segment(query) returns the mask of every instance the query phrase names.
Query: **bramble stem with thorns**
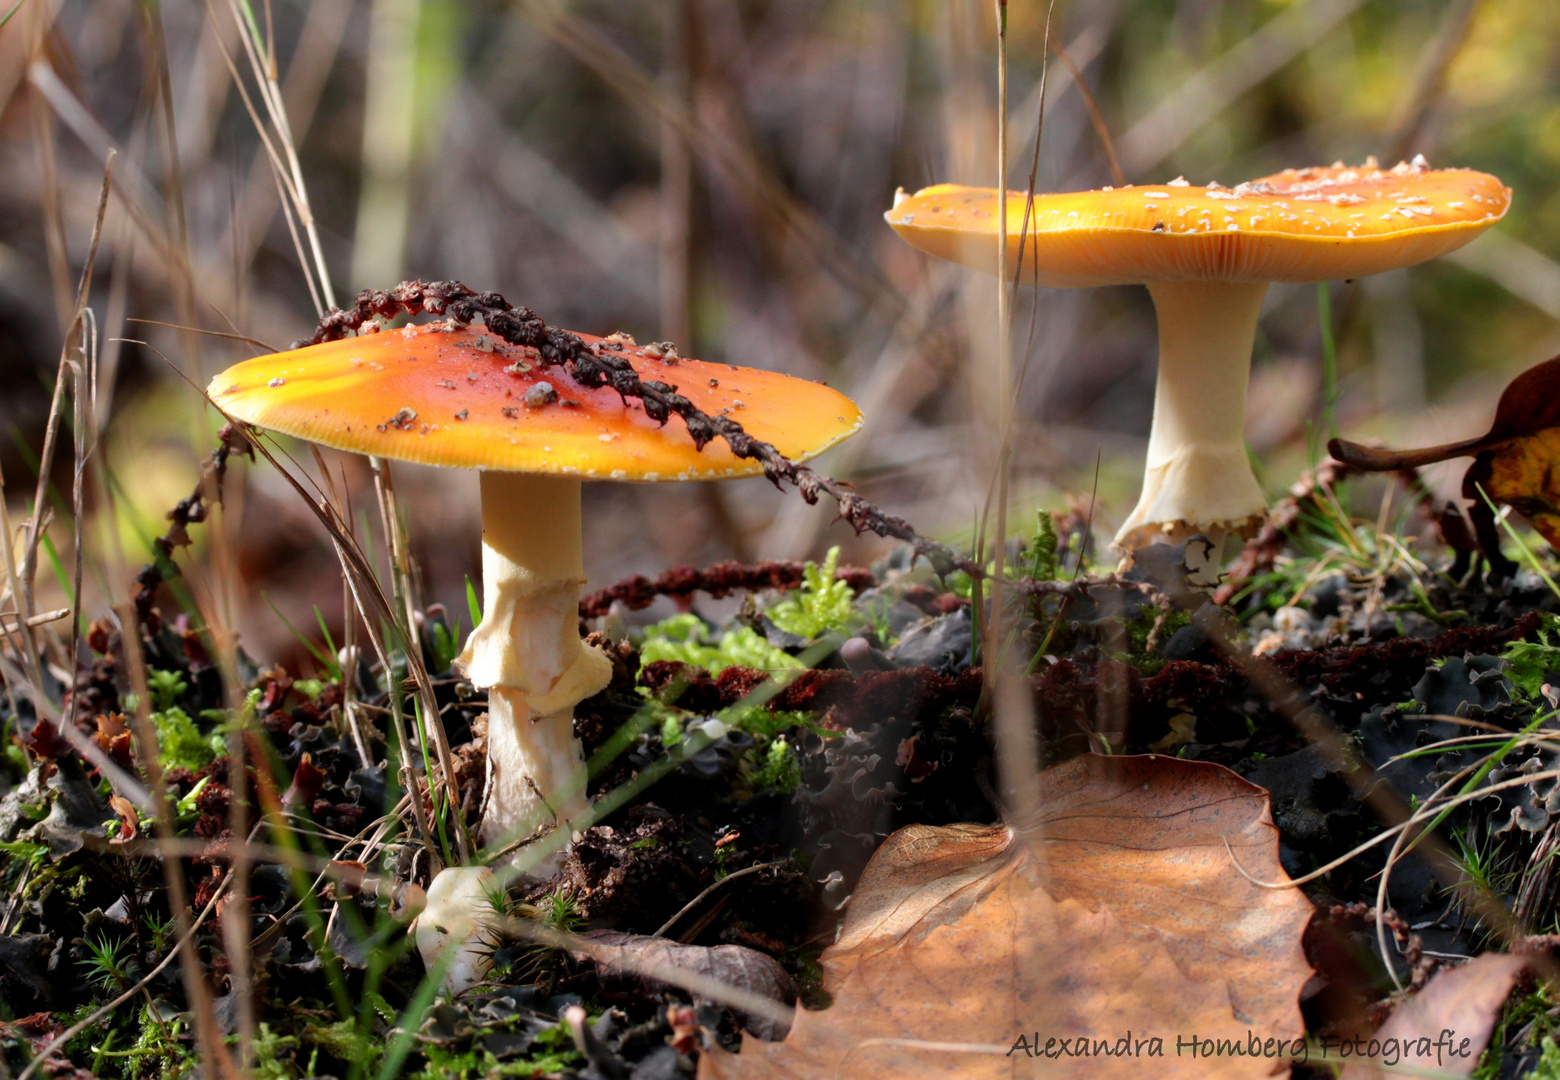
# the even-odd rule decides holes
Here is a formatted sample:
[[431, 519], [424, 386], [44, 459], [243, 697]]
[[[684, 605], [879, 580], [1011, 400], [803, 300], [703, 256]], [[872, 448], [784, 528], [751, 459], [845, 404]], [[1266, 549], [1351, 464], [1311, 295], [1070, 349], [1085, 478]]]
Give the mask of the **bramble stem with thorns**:
[[247, 439], [238, 427], [228, 423], [219, 432], [219, 445], [203, 462], [200, 478], [190, 496], [179, 501], [166, 517], [172, 523], [164, 535], [151, 541], [157, 560], [147, 564], [136, 574], [137, 587], [132, 599], [137, 622], [153, 635], [160, 629], [161, 621], [154, 608], [157, 587], [180, 572], [172, 559], [175, 548], [189, 544], [188, 525], [206, 521], [209, 499], [219, 499], [229, 457], [235, 452], [247, 455], [253, 460], [254, 453]]
[[476, 293], [457, 281], [409, 281], [388, 291], [364, 290], [351, 308], [334, 310], [321, 319], [315, 334], [297, 347], [344, 338], [402, 314], [413, 316], [426, 312], [466, 324], [479, 321], [508, 343], [536, 350], [543, 365], [561, 367], [585, 388], [611, 387], [624, 399], [637, 398], [648, 416], [664, 424], [675, 414], [681, 418], [698, 449], [720, 437], [737, 457], [761, 462], [765, 476], [778, 486], [790, 482], [810, 505], [824, 494], [838, 503], [840, 516], [856, 530], [910, 543], [942, 575], [958, 569], [978, 578], [987, 576], [973, 560], [921, 535], [904, 519], [886, 513], [839, 482], [786, 458], [774, 446], [747, 434], [738, 422], [705, 413], [668, 383], [642, 380], [627, 358], [613, 351], [612, 343], [586, 344], [572, 332], [548, 326], [529, 309], [513, 307], [497, 292]]

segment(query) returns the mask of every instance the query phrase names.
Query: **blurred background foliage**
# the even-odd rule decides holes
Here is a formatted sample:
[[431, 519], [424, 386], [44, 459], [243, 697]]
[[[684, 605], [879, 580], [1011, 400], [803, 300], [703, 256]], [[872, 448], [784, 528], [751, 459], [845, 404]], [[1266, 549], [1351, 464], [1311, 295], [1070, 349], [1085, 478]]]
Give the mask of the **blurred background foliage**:
[[[252, 20], [278, 80], [335, 297], [421, 275], [499, 291], [563, 327], [677, 341], [685, 354], [825, 379], [859, 401], [868, 425], [821, 464], [932, 535], [968, 536], [988, 486], [984, 345], [991, 285], [902, 245], [881, 220], [897, 186], [993, 182], [996, 121], [993, 4], [976, 0], [29, 0], [0, 32], [0, 458], [14, 519], [25, 517], [65, 321], [86, 253], [107, 149], [120, 152], [91, 295], [101, 346], [100, 451], [120, 498], [88, 536], [137, 565], [166, 508], [188, 491], [218, 423], [195, 388], [232, 361], [306, 335], [321, 297], [249, 110], [261, 107], [236, 20]], [[1343, 433], [1418, 444], [1482, 432], [1503, 382], [1560, 347], [1560, 5], [1511, 0], [1058, 0], [1046, 69], [1046, 4], [1010, 4], [1012, 185], [1027, 185], [1044, 69], [1048, 74], [1037, 188], [1062, 191], [1110, 183], [1108, 160], [1072, 70], [1092, 94], [1129, 182], [1236, 182], [1292, 166], [1413, 156], [1494, 172], [1516, 191], [1511, 214], [1497, 230], [1440, 262], [1330, 289], [1340, 355]], [[1016, 514], [1096, 503], [1106, 534], [1134, 502], [1153, 393], [1154, 325], [1146, 291], [1125, 288], [1022, 293], [1013, 332], [1022, 376], [1014, 456]], [[589, 486], [586, 565], [593, 587], [679, 562], [812, 556], [843, 542], [846, 562], [866, 562], [884, 549], [758, 480], [699, 485]], [[292, 492], [263, 466], [234, 470], [227, 516], [241, 572], [238, 621], [250, 652], [307, 666], [286, 627], [343, 617], [337, 564], [324, 536]], [[1315, 288], [1273, 288], [1258, 343], [1247, 434], [1270, 488], [1286, 487], [1307, 462], [1321, 410], [1321, 337]], [[460, 611], [479, 546], [474, 475], [397, 467], [424, 596]], [[373, 501], [363, 461], [326, 454], [370, 532]], [[88, 583], [102, 602], [130, 587], [118, 564], [99, 562]], [[1429, 478], [1454, 497], [1458, 465]]]

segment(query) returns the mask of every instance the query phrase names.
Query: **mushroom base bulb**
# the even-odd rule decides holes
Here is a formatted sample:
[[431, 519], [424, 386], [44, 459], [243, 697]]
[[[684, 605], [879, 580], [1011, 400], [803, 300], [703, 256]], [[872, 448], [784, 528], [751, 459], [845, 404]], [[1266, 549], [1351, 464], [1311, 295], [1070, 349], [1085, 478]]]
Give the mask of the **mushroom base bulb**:
[[455, 950], [448, 958], [441, 985], [448, 993], [457, 994], [482, 981], [490, 968], [500, 920], [488, 896], [494, 888], [494, 874], [488, 867], [448, 867], [435, 876], [426, 892], [426, 905], [413, 924], [412, 935], [426, 968], [432, 972], [448, 950]]
[[[1228, 536], [1251, 537], [1265, 520], [1266, 502], [1243, 446], [1236, 452], [1196, 448], [1146, 468], [1141, 499], [1116, 535], [1112, 545], [1119, 551], [1133, 551], [1153, 543], [1182, 544], [1199, 533], [1217, 542]], [[1187, 494], [1198, 496], [1194, 503]], [[1188, 510], [1199, 511], [1189, 517]]]

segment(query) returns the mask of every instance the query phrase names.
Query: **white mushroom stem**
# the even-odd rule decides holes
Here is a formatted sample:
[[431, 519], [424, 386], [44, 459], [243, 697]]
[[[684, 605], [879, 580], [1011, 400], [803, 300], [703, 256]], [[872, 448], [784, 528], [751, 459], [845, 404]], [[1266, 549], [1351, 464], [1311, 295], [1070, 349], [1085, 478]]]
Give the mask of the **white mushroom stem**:
[[1180, 543], [1200, 532], [1216, 542], [1211, 556], [1216, 567], [1225, 534], [1249, 532], [1266, 514], [1266, 500], [1250, 466], [1244, 438], [1244, 414], [1255, 330], [1268, 283], [1168, 281], [1149, 283], [1158, 316], [1159, 362], [1155, 404], [1142, 492], [1138, 504], [1116, 535], [1114, 547], [1126, 553], [1156, 542]]
[[579, 636], [577, 606], [584, 578], [581, 549], [580, 481], [571, 478], [487, 471], [481, 475], [484, 617], [467, 640], [459, 662], [474, 685], [489, 690], [487, 803], [481, 827], [481, 840], [490, 847], [522, 838], [545, 826], [572, 833], [588, 809], [583, 751], [573, 733], [573, 706], [603, 689], [611, 679], [611, 663], [602, 652], [584, 645]]

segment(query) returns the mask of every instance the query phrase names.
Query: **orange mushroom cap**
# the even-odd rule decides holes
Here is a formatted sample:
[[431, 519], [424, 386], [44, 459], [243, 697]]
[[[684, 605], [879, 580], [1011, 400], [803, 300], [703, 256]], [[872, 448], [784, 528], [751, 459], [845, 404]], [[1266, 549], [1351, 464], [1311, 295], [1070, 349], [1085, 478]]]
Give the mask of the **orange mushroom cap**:
[[[1371, 158], [1365, 165], [1289, 170], [1230, 188], [1191, 186], [1184, 182], [1035, 196], [1022, 252], [1024, 283], [1074, 287], [1170, 280], [1267, 281], [1300, 282], [1360, 277], [1422, 262], [1461, 247], [1506, 214], [1512, 193], [1496, 177], [1466, 169], [1430, 170], [1420, 159], [1383, 170]], [[918, 249], [986, 271], [995, 260], [996, 192], [989, 189], [937, 184], [899, 201], [885, 216], [899, 234]], [[1008, 196], [1008, 275], [1016, 268], [1025, 221], [1025, 193]]]
[[[535, 350], [509, 344], [478, 327], [449, 328], [442, 322], [340, 340], [246, 360], [217, 375], [207, 392], [227, 414], [262, 427], [342, 450], [431, 465], [635, 481], [716, 479], [761, 473], [760, 462], [735, 457], [719, 438], [700, 451], [677, 418], [662, 426], [631, 399], [627, 404], [610, 388], [586, 389], [559, 366], [542, 366]], [[606, 339], [580, 334], [581, 341], [617, 347], [643, 379], [669, 383], [707, 414], [726, 414], [793, 461], [807, 460], [857, 431], [863, 419], [853, 402], [828, 386], [783, 374], [661, 355], [618, 334]], [[557, 399], [542, 403], [545, 392], [526, 395], [543, 382], [553, 387]]]

